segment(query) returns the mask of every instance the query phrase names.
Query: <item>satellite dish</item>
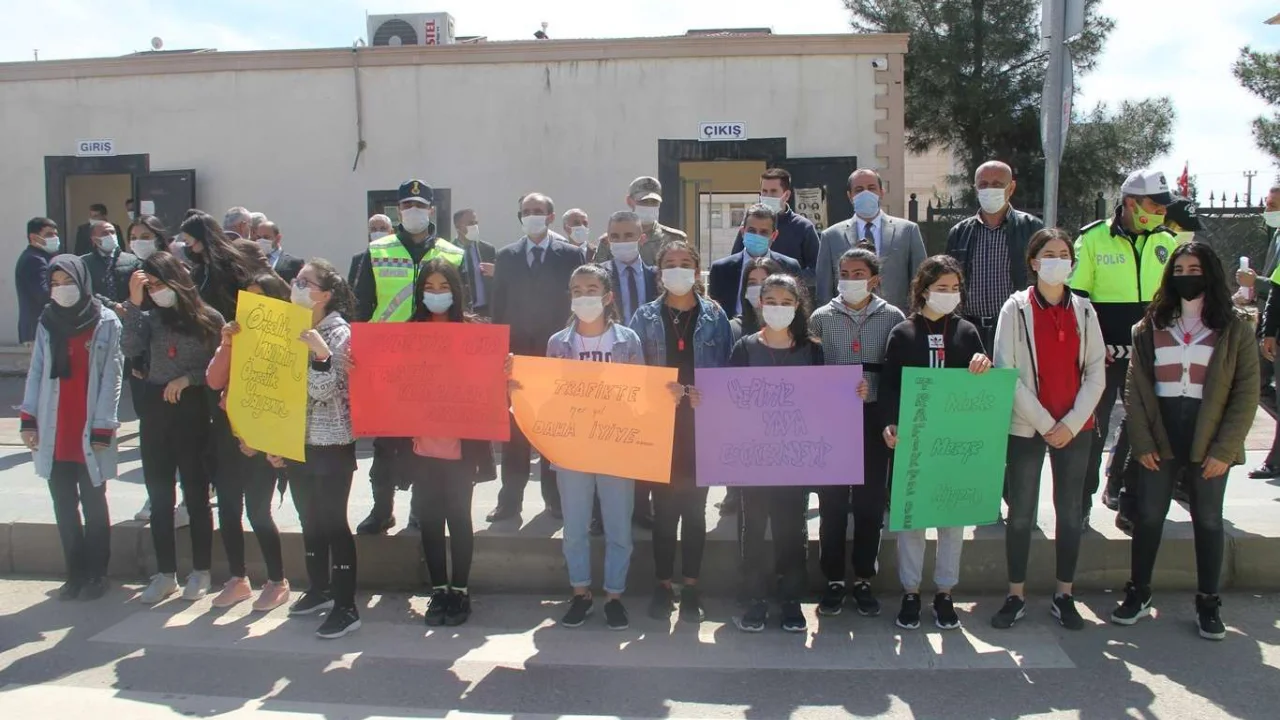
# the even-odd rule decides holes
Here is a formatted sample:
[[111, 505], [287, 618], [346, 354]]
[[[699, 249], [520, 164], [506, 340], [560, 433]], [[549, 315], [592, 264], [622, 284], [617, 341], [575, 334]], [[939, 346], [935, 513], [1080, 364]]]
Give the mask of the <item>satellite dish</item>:
[[163, 47], [163, 40], [158, 36], [152, 38], [150, 43], [153, 51], [160, 51]]

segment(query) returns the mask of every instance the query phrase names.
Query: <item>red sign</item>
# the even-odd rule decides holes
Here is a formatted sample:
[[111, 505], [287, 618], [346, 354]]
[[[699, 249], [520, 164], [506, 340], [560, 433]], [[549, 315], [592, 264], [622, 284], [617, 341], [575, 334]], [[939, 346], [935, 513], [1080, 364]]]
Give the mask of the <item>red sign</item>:
[[351, 353], [354, 365], [350, 374], [350, 395], [353, 429], [357, 436], [386, 437], [434, 437], [508, 441], [510, 436], [509, 404], [504, 366], [509, 346], [509, 326], [478, 323], [417, 322], [413, 323], [359, 323], [352, 326]]

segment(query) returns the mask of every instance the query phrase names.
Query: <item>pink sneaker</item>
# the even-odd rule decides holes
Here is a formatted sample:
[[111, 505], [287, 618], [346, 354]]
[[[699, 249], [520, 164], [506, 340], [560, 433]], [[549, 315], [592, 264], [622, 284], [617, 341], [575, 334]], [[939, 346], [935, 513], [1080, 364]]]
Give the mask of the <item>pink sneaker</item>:
[[290, 585], [286, 578], [278, 583], [269, 581], [264, 585], [260, 594], [253, 604], [253, 610], [261, 612], [268, 612], [288, 602], [290, 595]]
[[221, 591], [212, 601], [212, 606], [216, 608], [227, 608], [235, 605], [252, 597], [252, 586], [246, 577], [233, 577], [226, 583]]

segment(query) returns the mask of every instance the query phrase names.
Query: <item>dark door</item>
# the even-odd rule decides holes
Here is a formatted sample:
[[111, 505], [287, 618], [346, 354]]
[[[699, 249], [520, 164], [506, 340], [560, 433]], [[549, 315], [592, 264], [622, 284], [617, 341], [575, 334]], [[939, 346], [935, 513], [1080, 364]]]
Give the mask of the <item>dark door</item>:
[[[367, 204], [368, 216], [379, 214], [385, 214], [391, 219], [393, 226], [399, 226], [398, 201], [398, 190], [375, 190], [367, 192]], [[433, 189], [435, 203], [436, 229], [437, 235], [451, 241], [453, 231], [451, 199], [451, 189], [438, 187]]]
[[857, 157], [798, 158], [782, 160], [780, 166], [792, 174], [793, 199], [792, 203], [793, 209], [813, 221], [820, 232], [837, 222], [845, 220], [852, 216], [852, 206], [847, 193], [847, 179], [857, 168]]
[[197, 207], [196, 200], [195, 170], [152, 171], [134, 177], [134, 196], [138, 213], [148, 211], [156, 216], [170, 234], [176, 234], [188, 209]]

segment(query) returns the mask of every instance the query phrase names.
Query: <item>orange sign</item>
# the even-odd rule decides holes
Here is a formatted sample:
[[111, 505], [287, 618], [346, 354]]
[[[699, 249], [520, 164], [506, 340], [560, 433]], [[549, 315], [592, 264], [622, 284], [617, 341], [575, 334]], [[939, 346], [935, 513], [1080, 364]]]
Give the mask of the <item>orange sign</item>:
[[516, 421], [533, 446], [553, 464], [571, 470], [669, 484], [676, 404], [666, 386], [678, 379], [676, 369], [613, 363], [516, 356], [511, 377], [521, 385], [512, 394], [511, 403]]

